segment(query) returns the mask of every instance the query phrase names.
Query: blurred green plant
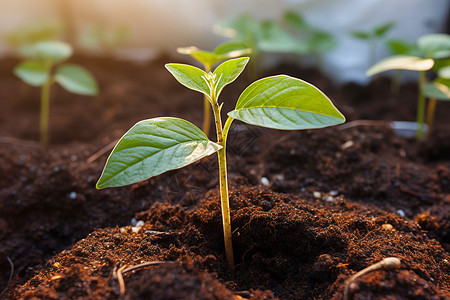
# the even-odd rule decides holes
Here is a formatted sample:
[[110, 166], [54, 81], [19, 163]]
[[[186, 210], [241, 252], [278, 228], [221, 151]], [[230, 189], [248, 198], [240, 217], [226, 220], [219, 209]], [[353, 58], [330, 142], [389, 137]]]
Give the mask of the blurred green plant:
[[15, 67], [13, 72], [26, 83], [35, 87], [41, 87], [40, 137], [41, 144], [46, 148], [48, 145], [48, 123], [50, 96], [50, 91], [52, 84], [56, 82], [66, 90], [75, 94], [88, 95], [94, 95], [98, 94], [98, 86], [96, 80], [90, 72], [78, 65], [68, 63], [60, 64], [71, 56], [73, 51], [71, 45], [58, 41], [43, 41], [28, 47], [29, 55], [34, 58], [26, 60]]
[[369, 51], [368, 57], [369, 61], [369, 66], [374, 64], [377, 59], [377, 51], [378, 43], [385, 38], [388, 32], [395, 26], [395, 22], [389, 22], [382, 24], [371, 29], [366, 31], [354, 31], [350, 34], [355, 38], [367, 42]]
[[218, 152], [220, 194], [226, 259], [230, 270], [234, 269], [231, 223], [228, 193], [226, 154], [226, 142], [230, 127], [234, 119], [250, 124], [274, 129], [291, 130], [320, 128], [343, 123], [345, 118], [322, 92], [305, 81], [284, 75], [263, 78], [253, 83], [245, 89], [238, 99], [234, 110], [228, 113], [228, 118], [223, 126], [220, 113], [223, 105], [218, 99], [224, 87], [233, 82], [242, 72], [250, 58], [231, 58], [220, 65], [212, 72], [207, 73], [199, 68], [183, 64], [167, 64], [166, 68], [184, 86], [205, 95], [213, 109], [216, 124], [217, 142], [210, 141], [206, 135], [195, 125], [183, 119], [166, 117], [155, 118], [142, 121], [133, 126], [119, 141], [113, 150], [97, 183], [97, 188], [124, 186], [141, 181], [168, 171], [183, 167], [214, 153]]
[[317, 65], [321, 67], [323, 63], [322, 57], [324, 53], [328, 52], [335, 48], [337, 44], [335, 40], [332, 35], [309, 24], [306, 21], [302, 16], [302, 15], [294, 11], [286, 11], [283, 17], [284, 22], [292, 29], [295, 36], [302, 44], [305, 44], [309, 54], [313, 55], [315, 57]]
[[113, 27], [109, 27], [97, 24], [90, 27], [85, 30], [79, 37], [78, 42], [81, 47], [91, 50], [96, 50], [100, 49], [104, 51], [107, 55], [112, 56], [115, 50], [119, 47], [125, 45], [128, 40], [130, 36], [129, 28], [127, 26], [121, 25]]
[[50, 40], [58, 40], [63, 35], [64, 31], [63, 25], [59, 22], [55, 21], [42, 20], [26, 26], [20, 27], [10, 32], [6, 36], [6, 42], [13, 47], [14, 47], [17, 53], [21, 57], [28, 57], [32, 55], [32, 50], [30, 47], [38, 42]]
[[[416, 49], [418, 55], [396, 55], [386, 58], [375, 64], [366, 72], [369, 77], [385, 71], [394, 70], [410, 70], [419, 72], [417, 111], [417, 118], [418, 127], [416, 135], [417, 140], [421, 141], [424, 137], [423, 130], [423, 126], [425, 118], [426, 97], [429, 97], [427, 119], [430, 132], [433, 124], [436, 100], [450, 100], [448, 91], [449, 87], [450, 70], [448, 68], [450, 65], [450, 35], [444, 34], [429, 34], [421, 37], [417, 40]], [[438, 78], [432, 82], [426, 83], [426, 71], [432, 70], [438, 74]]]
[[[229, 41], [222, 43], [216, 47], [212, 52], [208, 51], [202, 50], [194, 46], [177, 48], [177, 52], [183, 54], [189, 55], [191, 56], [203, 65], [205, 72], [208, 73], [212, 70], [213, 66], [219, 62], [226, 59], [238, 57], [251, 54], [251, 50], [245, 43], [235, 40], [233, 41]], [[210, 127], [211, 123], [211, 107], [206, 95], [204, 95], [204, 116], [202, 129], [206, 136], [209, 136]]]

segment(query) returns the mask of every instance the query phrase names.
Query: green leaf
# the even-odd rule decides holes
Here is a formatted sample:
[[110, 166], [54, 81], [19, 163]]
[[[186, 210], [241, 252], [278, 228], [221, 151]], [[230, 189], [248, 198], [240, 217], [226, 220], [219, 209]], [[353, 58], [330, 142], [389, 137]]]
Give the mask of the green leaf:
[[437, 78], [434, 82], [424, 84], [422, 88], [422, 92], [426, 97], [441, 100], [445, 100], [449, 101], [450, 99], [450, 79], [441, 78]]
[[446, 66], [448, 67], [444, 67], [438, 70], [438, 76], [446, 79], [450, 79], [450, 66]]
[[63, 61], [70, 57], [72, 54], [72, 47], [68, 44], [58, 41], [43, 41], [32, 45], [29, 49], [30, 53], [35, 57], [41, 60], [48, 61], [55, 63]]
[[176, 78], [178, 82], [190, 89], [197, 91], [204, 94], [208, 96], [210, 95], [210, 89], [206, 81], [207, 73], [200, 69], [189, 65], [181, 64], [176, 64], [173, 63], [165, 65], [166, 69]]
[[74, 93], [84, 95], [97, 95], [99, 90], [97, 82], [93, 75], [87, 70], [77, 65], [71, 64], [65, 64], [57, 68], [54, 78], [56, 82], [57, 82], [64, 88], [68, 91]]
[[367, 32], [355, 31], [356, 32], [351, 32], [351, 35], [355, 38], [363, 40], [367, 40], [371, 38], [371, 35], [368, 33]]
[[318, 89], [305, 81], [284, 75], [275, 76], [264, 78], [253, 83], [242, 93], [237, 102], [235, 109], [227, 114], [231, 117], [240, 120], [246, 123], [270, 128], [281, 129], [306, 129], [319, 128], [339, 124], [345, 122], [345, 117], [337, 110], [329, 99]]
[[163, 173], [170, 170], [181, 168], [218, 151], [222, 147], [208, 140], [207, 136], [197, 127], [191, 123], [182, 119], [167, 117], [162, 117], [145, 120], [137, 123], [121, 138], [113, 150], [107, 161], [102, 174], [97, 184], [97, 188], [122, 186], [135, 183]]
[[427, 58], [440, 59], [450, 57], [450, 35], [446, 34], [429, 34], [419, 38], [417, 42], [419, 48], [423, 54]]
[[260, 37], [258, 41], [258, 46], [262, 51], [280, 53], [297, 53], [302, 55], [310, 53], [310, 47], [305, 43], [301, 43], [276, 23], [270, 21], [262, 22], [261, 29], [261, 33]]
[[205, 66], [209, 66], [210, 67], [222, 59], [224, 58], [220, 57], [214, 53], [202, 50], [194, 46], [189, 46], [191, 47], [181, 47], [177, 48], [177, 52], [181, 54], [185, 54], [194, 57], [194, 58]]
[[421, 54], [416, 52], [418, 52], [418, 51], [417, 47], [413, 44], [403, 40], [399, 39], [392, 39], [388, 41], [387, 40], [386, 45], [392, 55], [411, 55], [418, 56]]
[[366, 75], [371, 76], [385, 71], [398, 69], [402, 70], [423, 71], [429, 70], [433, 67], [434, 63], [434, 59], [428, 59], [415, 56], [409, 56], [399, 55], [395, 56], [389, 57], [380, 61], [367, 70]]
[[243, 15], [233, 16], [222, 20], [214, 26], [214, 31], [219, 34], [228, 37], [236, 38], [248, 42], [255, 42], [254, 41], [259, 30], [260, 22], [251, 16], [246, 14], [241, 14]]
[[374, 28], [374, 34], [376, 37], [380, 37], [384, 35], [395, 26], [395, 23], [393, 22], [390, 22], [383, 24]]
[[306, 30], [310, 28], [302, 16], [298, 13], [294, 11], [288, 11], [284, 14], [283, 18], [285, 21], [298, 30]]
[[225, 58], [233, 58], [249, 54], [251, 53], [251, 49], [248, 46], [248, 45], [240, 41], [236, 40], [231, 40], [233, 41], [228, 41], [220, 44], [214, 49], [214, 53]]
[[218, 98], [223, 88], [227, 85], [231, 83], [241, 74], [249, 60], [248, 56], [243, 58], [239, 58], [233, 59], [226, 61], [217, 67], [214, 72], [216, 82], [215, 85], [215, 92], [216, 98]]
[[50, 74], [49, 69], [44, 62], [34, 61], [25, 61], [16, 66], [13, 72], [17, 76], [21, 79], [28, 84], [32, 86], [42, 86], [49, 78]]

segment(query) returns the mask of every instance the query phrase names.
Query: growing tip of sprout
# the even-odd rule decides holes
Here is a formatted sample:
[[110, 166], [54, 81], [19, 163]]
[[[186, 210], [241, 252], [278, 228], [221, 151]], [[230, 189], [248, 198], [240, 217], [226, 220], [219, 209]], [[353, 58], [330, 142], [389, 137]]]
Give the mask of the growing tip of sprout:
[[395, 257], [390, 257], [386, 258], [382, 261], [382, 265], [383, 269], [388, 270], [394, 270], [399, 268], [401, 263], [400, 259], [399, 259]]

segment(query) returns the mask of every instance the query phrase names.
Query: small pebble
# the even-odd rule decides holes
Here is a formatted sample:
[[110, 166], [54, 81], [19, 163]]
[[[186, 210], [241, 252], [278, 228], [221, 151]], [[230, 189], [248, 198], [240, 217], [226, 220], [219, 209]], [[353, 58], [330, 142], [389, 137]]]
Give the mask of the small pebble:
[[402, 217], [405, 217], [405, 214], [403, 210], [399, 209], [398, 211], [397, 209], [397, 213]]
[[137, 221], [135, 225], [136, 227], [140, 227], [144, 226], [144, 221], [140, 220], [138, 221]]
[[131, 223], [132, 226], [135, 226], [137, 222], [138, 221], [134, 218], [132, 218], [130, 223]]
[[140, 231], [142, 227], [132, 227], [131, 229], [133, 233], [139, 233], [139, 231]]
[[77, 193], [76, 192], [72, 192], [69, 194], [69, 198], [72, 199], [76, 199], [77, 197]]
[[354, 142], [350, 140], [350, 141], [345, 142], [341, 147], [342, 150], [345, 150], [353, 146], [354, 144]]
[[313, 194], [314, 198], [321, 198], [321, 193], [317, 191], [314, 191]]
[[56, 172], [58, 172], [60, 170], [59, 166], [55, 166], [54, 168], [53, 166], [53, 171]]
[[265, 177], [262, 177], [261, 180], [261, 184], [265, 186], [269, 186], [270, 184], [269, 180]]
[[331, 196], [328, 196], [326, 199], [326, 201], [330, 202], [334, 202], [335, 200], [335, 198]]
[[331, 190], [329, 193], [330, 195], [334, 197], [338, 195], [338, 191], [334, 190]]
[[382, 229], [388, 231], [393, 230], [393, 226], [391, 224], [385, 223], [387, 224], [382, 224]]

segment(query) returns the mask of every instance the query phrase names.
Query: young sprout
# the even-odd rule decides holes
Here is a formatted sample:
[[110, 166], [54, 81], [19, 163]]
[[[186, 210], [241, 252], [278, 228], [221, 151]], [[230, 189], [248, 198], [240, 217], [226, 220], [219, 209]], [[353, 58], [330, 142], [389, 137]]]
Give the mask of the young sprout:
[[378, 42], [383, 39], [390, 30], [395, 26], [395, 22], [388, 22], [375, 27], [370, 30], [366, 31], [355, 31], [350, 33], [354, 38], [368, 42], [369, 50], [369, 65], [373, 65], [376, 61], [377, 57], [377, 52]]
[[351, 277], [346, 283], [343, 298], [345, 300], [349, 300], [350, 298], [350, 291], [353, 281], [362, 276], [369, 273], [374, 271], [381, 270], [390, 271], [398, 269], [400, 266], [401, 262], [398, 258], [394, 257], [388, 257], [379, 262], [372, 265], [358, 272]]
[[218, 99], [223, 88], [234, 81], [244, 69], [250, 58], [231, 59], [221, 64], [212, 72], [207, 73], [198, 68], [183, 64], [167, 64], [166, 68], [185, 87], [204, 94], [212, 107], [216, 127], [217, 141], [213, 142], [197, 127], [191, 123], [180, 118], [162, 117], [145, 120], [137, 123], [120, 139], [108, 159], [102, 174], [96, 185], [99, 189], [109, 187], [123, 186], [141, 181], [168, 171], [186, 166], [202, 158], [218, 152], [220, 194], [226, 259], [229, 269], [233, 270], [234, 262], [231, 235], [232, 236], [228, 192], [226, 157], [226, 142], [230, 127], [234, 119], [250, 124], [264, 127], [287, 130], [320, 128], [343, 123], [345, 118], [325, 95], [315, 87], [299, 79], [283, 75], [269, 77], [258, 80], [245, 89], [238, 99], [235, 109], [229, 113], [224, 125], [221, 118], [222, 103]]
[[250, 77], [254, 79], [258, 76], [259, 72], [258, 68], [260, 64], [260, 57], [263, 52], [273, 53], [293, 53], [302, 55], [307, 54], [309, 50], [306, 44], [300, 42], [296, 39], [288, 32], [275, 22], [267, 20], [258, 20], [249, 15], [245, 14], [228, 18], [223, 20], [214, 26], [215, 32], [223, 36], [234, 38], [243, 42], [251, 49]]
[[309, 52], [304, 54], [311, 54], [315, 57], [317, 65], [322, 66], [322, 54], [332, 50], [336, 46], [336, 42], [334, 38], [328, 33], [322, 30], [316, 28], [307, 23], [302, 16], [298, 13], [294, 11], [286, 11], [282, 19], [287, 23], [289, 27], [293, 28], [295, 34], [301, 41]]
[[52, 84], [55, 82], [59, 83], [63, 88], [72, 93], [84, 95], [96, 95], [98, 92], [97, 82], [90, 72], [78, 65], [66, 63], [60, 64], [72, 55], [72, 47], [68, 44], [57, 41], [45, 41], [34, 44], [29, 48], [30, 52], [34, 58], [23, 62], [14, 68], [14, 74], [31, 86], [42, 87], [41, 92], [40, 132], [40, 138], [41, 144], [46, 148], [48, 144], [48, 119], [49, 113], [50, 91]]
[[[417, 120], [418, 126], [416, 136], [418, 141], [423, 140], [423, 127], [425, 116], [425, 109], [426, 101], [425, 97], [431, 96], [429, 86], [425, 91], [424, 89], [426, 82], [425, 72], [432, 69], [435, 65], [435, 70], [440, 69], [446, 66], [450, 65], [450, 61], [446, 58], [450, 58], [450, 35], [444, 34], [429, 34], [419, 38], [417, 42], [417, 48], [420, 54], [421, 55], [395, 55], [382, 60], [371, 67], [366, 73], [369, 77], [370, 76], [386, 71], [393, 70], [406, 70], [419, 71], [417, 114]], [[435, 83], [434, 86], [441, 86], [442, 83], [438, 80], [437, 85]], [[435, 100], [430, 101], [431, 106]], [[442, 99], [440, 97], [435, 98]]]
[[[218, 46], [211, 52], [203, 50], [193, 46], [189, 47], [183, 47], [177, 48], [177, 52], [183, 54], [190, 55], [202, 64], [204, 69], [207, 74], [212, 70], [213, 65], [225, 59], [234, 58], [250, 54], [251, 52], [250, 48], [244, 43], [239, 41], [228, 41], [223, 43]], [[210, 127], [211, 119], [211, 107], [206, 95], [204, 95], [204, 116], [202, 129], [206, 136], [209, 136]]]

